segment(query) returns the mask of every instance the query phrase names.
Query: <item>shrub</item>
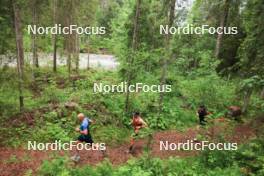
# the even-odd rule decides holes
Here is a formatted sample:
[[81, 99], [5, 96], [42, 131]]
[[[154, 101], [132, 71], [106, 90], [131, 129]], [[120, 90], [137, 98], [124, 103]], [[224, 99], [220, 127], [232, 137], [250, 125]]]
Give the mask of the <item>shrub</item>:
[[36, 128], [33, 133], [32, 131], [32, 136], [33, 140], [38, 141], [44, 142], [48, 142], [57, 140], [61, 140], [63, 142], [69, 141], [71, 139], [69, 136], [69, 134], [66, 129], [62, 128], [60, 123], [54, 123], [46, 122], [44, 125], [39, 128]]
[[236, 158], [236, 159], [242, 167], [244, 167], [251, 171], [253, 173], [259, 175], [263, 175], [264, 171], [264, 140], [262, 139], [258, 139], [254, 140], [249, 143], [242, 146], [237, 153]]
[[234, 163], [235, 155], [235, 151], [214, 150], [212, 151], [208, 149], [204, 151], [203, 151], [201, 155], [200, 160], [201, 164], [202, 164], [207, 167], [212, 169], [217, 168], [222, 168], [232, 167]]
[[94, 138], [97, 141], [101, 141], [107, 144], [108, 145], [114, 145], [119, 144], [125, 142], [129, 140], [129, 130], [122, 128], [117, 128], [113, 126], [109, 125], [107, 126], [106, 126], [95, 129], [94, 133], [92, 134]]
[[49, 161], [51, 160], [45, 160], [41, 166], [39, 170], [38, 174], [42, 176], [69, 176], [71, 175], [69, 169], [68, 163], [68, 159], [64, 157], [60, 157], [56, 159]]
[[217, 111], [221, 111], [225, 110], [226, 106], [228, 106], [234, 104], [235, 87], [232, 83], [222, 80], [217, 76], [216, 75], [213, 75], [209, 76], [205, 76], [192, 80], [185, 80], [181, 81], [180, 87], [184, 96], [188, 98], [189, 103], [194, 103], [197, 108], [200, 104], [205, 104], [209, 109]]
[[60, 90], [57, 88], [55, 83], [54, 82], [52, 83], [48, 86], [46, 86], [42, 94], [42, 98], [44, 102], [49, 103], [57, 103], [65, 101], [66, 97], [66, 96], [64, 91], [66, 90]]

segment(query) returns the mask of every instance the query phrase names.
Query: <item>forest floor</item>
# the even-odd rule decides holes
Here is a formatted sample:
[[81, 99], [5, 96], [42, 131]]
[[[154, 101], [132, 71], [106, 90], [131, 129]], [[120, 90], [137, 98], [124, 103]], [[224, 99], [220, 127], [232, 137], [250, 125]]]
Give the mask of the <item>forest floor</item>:
[[[255, 136], [256, 129], [252, 126], [252, 122], [246, 123], [238, 123], [233, 126], [234, 122], [228, 120], [223, 118], [212, 120], [208, 128], [201, 127], [198, 125], [181, 132], [175, 130], [171, 130], [156, 132], [153, 134], [153, 138], [150, 149], [150, 157], [158, 157], [164, 159], [172, 156], [185, 157], [197, 155], [200, 152], [194, 151], [168, 150], [170, 151], [160, 150], [160, 141], [167, 141], [170, 143], [177, 143], [195, 139], [198, 135], [205, 136], [210, 142], [217, 141], [219, 135], [224, 135], [227, 141], [232, 142], [236, 142], [239, 144], [243, 143]], [[21, 148], [14, 148], [0, 147], [0, 176], [10, 176], [14, 175], [19, 176], [24, 175], [26, 171], [30, 169], [35, 173], [44, 160], [50, 160], [59, 155], [72, 155], [73, 153], [58, 152], [50, 151], [31, 151]], [[114, 147], [107, 147], [106, 152], [108, 160], [114, 165], [120, 165], [126, 163], [130, 158], [142, 156], [144, 149], [147, 144], [147, 139], [141, 139], [136, 142], [134, 153], [130, 155], [127, 151], [129, 146], [129, 143], [122, 144]], [[81, 158], [80, 162], [76, 165], [83, 166], [87, 164], [95, 166], [97, 164], [101, 162], [105, 159], [101, 151], [89, 151], [85, 150], [80, 152]], [[228, 132], [227, 128], [233, 125], [232, 129]]]

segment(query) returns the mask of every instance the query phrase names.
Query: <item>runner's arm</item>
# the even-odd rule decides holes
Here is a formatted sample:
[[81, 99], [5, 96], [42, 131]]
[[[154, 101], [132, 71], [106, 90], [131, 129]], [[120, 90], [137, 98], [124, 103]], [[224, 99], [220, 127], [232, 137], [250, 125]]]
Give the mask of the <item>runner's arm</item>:
[[81, 130], [80, 129], [78, 126], [75, 130], [81, 134], [87, 135], [88, 134], [88, 130], [87, 129]]
[[77, 126], [75, 129], [76, 132], [79, 132], [80, 130], [79, 126], [78, 128]]
[[78, 132], [81, 134], [87, 135], [88, 133], [88, 124], [84, 124], [79, 128]]
[[86, 129], [85, 129], [81, 131], [80, 129], [80, 134], [88, 135], [86, 134], [88, 134], [88, 130]]
[[141, 118], [142, 127], [148, 127], [147, 123], [142, 119]]

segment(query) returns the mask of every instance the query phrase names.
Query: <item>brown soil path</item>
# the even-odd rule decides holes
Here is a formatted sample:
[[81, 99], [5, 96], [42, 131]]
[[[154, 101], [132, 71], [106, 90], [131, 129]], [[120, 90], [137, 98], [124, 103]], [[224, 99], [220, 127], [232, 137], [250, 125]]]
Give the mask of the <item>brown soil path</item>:
[[[171, 151], [160, 150], [160, 141], [167, 141], [170, 143], [177, 143], [182, 142], [196, 138], [198, 134], [208, 137], [213, 140], [217, 138], [216, 135], [222, 134], [227, 137], [230, 141], [235, 142], [241, 143], [250, 138], [254, 136], [255, 132], [249, 124], [237, 124], [231, 132], [227, 132], [225, 126], [230, 124], [223, 119], [219, 119], [214, 121], [214, 126], [208, 129], [204, 129], [197, 126], [193, 128], [188, 129], [184, 132], [180, 132], [175, 130], [156, 132], [153, 136], [153, 141], [151, 145], [151, 156], [156, 157], [163, 158], [167, 158], [171, 156], [177, 156], [184, 157], [189, 156], [193, 156], [198, 153], [194, 151], [181, 151], [177, 150]], [[46, 159], [51, 159], [54, 152], [48, 151], [30, 151], [20, 148], [13, 149], [1, 147], [0, 150], [0, 176], [20, 176], [24, 175], [27, 170], [31, 169], [35, 174], [41, 163]], [[137, 141], [135, 145], [135, 151], [133, 155], [126, 152], [130, 144], [125, 144], [115, 147], [107, 147], [107, 157], [112, 164], [117, 165], [124, 163], [131, 158], [141, 156], [142, 153], [147, 143], [147, 139], [143, 139]], [[104, 160], [103, 155], [101, 151], [81, 151], [80, 153], [82, 158], [79, 164], [80, 166], [88, 164], [95, 165], [99, 163]], [[56, 152], [61, 155], [65, 155], [65, 153], [61, 152]]]

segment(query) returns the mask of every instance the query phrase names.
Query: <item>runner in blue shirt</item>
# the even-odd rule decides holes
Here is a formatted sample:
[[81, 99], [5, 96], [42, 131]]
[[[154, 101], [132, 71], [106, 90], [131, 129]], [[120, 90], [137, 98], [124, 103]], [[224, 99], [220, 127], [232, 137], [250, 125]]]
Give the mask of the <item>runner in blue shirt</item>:
[[78, 114], [78, 118], [81, 122], [81, 124], [79, 128], [76, 128], [76, 131], [80, 133], [80, 136], [78, 138], [78, 142], [84, 142], [92, 144], [93, 142], [90, 132], [89, 127], [90, 123], [92, 123], [94, 122], [87, 117], [85, 117], [83, 113], [79, 113], [81, 114]]
[[[82, 113], [81, 113], [77, 116], [78, 118], [81, 123], [80, 127], [77, 127], [75, 130], [80, 133], [79, 138], [78, 136], [78, 141], [76, 142], [80, 143], [85, 142], [91, 144], [93, 143], [92, 137], [90, 133], [89, 127], [90, 123], [93, 123], [93, 120], [92, 120], [87, 117]], [[71, 157], [74, 161], [78, 162], [80, 159], [79, 151], [77, 149], [77, 153], [72, 157]]]

